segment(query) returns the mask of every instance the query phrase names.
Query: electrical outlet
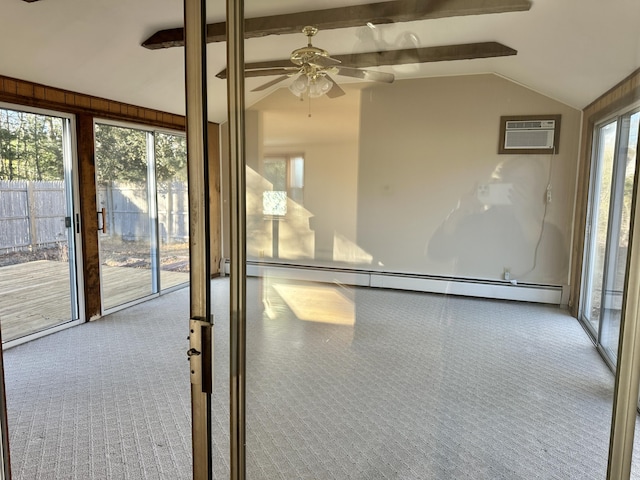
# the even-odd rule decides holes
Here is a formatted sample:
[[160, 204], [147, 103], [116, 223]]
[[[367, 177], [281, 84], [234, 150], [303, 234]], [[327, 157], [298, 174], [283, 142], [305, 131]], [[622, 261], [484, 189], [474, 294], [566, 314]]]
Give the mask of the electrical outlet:
[[510, 269], [505, 267], [503, 272], [503, 276], [504, 280], [509, 281], [511, 277], [510, 273]]
[[552, 189], [550, 184], [549, 184], [546, 189], [546, 203], [549, 204], [552, 202]]
[[482, 201], [483, 200], [489, 197], [490, 193], [490, 188], [488, 184], [481, 184], [477, 186], [477, 198]]

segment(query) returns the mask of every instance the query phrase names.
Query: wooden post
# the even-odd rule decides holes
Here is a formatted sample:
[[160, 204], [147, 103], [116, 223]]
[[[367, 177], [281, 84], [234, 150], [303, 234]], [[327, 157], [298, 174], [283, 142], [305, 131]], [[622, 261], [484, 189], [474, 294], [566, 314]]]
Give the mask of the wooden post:
[[37, 246], [38, 242], [37, 215], [36, 201], [35, 194], [35, 186], [33, 181], [27, 181], [27, 201], [29, 220], [29, 245], [31, 250], [34, 250]]
[[165, 207], [166, 209], [166, 226], [165, 224], [166, 235], [165, 244], [171, 244], [174, 236], [174, 228], [173, 224], [174, 222], [173, 199], [173, 181], [169, 180], [167, 183], [167, 195]]
[[100, 265], [98, 239], [98, 220], [96, 198], [96, 188], [93, 116], [86, 114], [77, 114], [76, 119], [76, 129], [80, 199], [80, 216], [73, 221], [80, 220], [80, 225], [82, 236], [82, 262], [84, 282], [85, 314], [87, 321], [101, 313]]

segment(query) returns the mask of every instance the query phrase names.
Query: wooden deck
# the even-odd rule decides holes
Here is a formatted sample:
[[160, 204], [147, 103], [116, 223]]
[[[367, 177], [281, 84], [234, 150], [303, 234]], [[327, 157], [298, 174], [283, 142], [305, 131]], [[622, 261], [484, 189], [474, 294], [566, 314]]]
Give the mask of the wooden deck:
[[[106, 266], [102, 264], [102, 287], [104, 308], [109, 309], [152, 294], [152, 274], [151, 270], [140, 268]], [[189, 273], [161, 270], [160, 275], [161, 286], [164, 290], [189, 281]]]
[[[0, 267], [0, 326], [2, 330], [2, 338], [5, 342], [31, 334], [72, 320], [71, 303], [69, 288], [69, 263], [44, 260]], [[150, 279], [151, 271], [127, 267], [111, 267], [103, 266], [103, 274], [104, 280], [103, 293], [107, 301], [107, 307], [119, 305], [151, 294]], [[162, 288], [169, 288], [189, 281], [189, 274], [183, 272], [161, 271], [161, 280]]]

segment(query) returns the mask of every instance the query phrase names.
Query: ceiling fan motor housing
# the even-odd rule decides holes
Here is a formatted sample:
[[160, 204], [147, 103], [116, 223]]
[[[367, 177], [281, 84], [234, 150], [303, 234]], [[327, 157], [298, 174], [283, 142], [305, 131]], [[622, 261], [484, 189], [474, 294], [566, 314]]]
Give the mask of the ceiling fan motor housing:
[[329, 55], [327, 51], [313, 46], [307, 46], [294, 50], [291, 55], [290, 58], [293, 63], [301, 66], [305, 64], [313, 63], [313, 59], [319, 56], [328, 57]]
[[302, 29], [302, 33], [308, 38], [308, 43], [306, 47], [298, 48], [291, 53], [290, 60], [295, 64], [301, 66], [308, 64], [313, 64], [313, 59], [319, 56], [328, 58], [329, 54], [326, 50], [315, 47], [312, 44], [312, 37], [315, 36], [318, 31], [317, 27], [310, 26], [306, 26]]

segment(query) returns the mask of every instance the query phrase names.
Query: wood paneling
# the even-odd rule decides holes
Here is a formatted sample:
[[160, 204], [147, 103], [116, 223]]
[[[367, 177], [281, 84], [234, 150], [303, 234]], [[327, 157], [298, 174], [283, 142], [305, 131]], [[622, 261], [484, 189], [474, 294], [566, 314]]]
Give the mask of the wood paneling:
[[81, 219], [82, 246], [85, 306], [85, 314], [87, 320], [100, 315], [101, 309], [100, 268], [98, 240], [98, 227], [95, 176], [94, 131], [92, 115], [80, 114], [76, 118], [77, 149], [80, 199], [79, 207]]
[[158, 127], [179, 130], [185, 130], [185, 120], [183, 116], [146, 108], [142, 108], [120, 102], [69, 91], [0, 75], [0, 101], [75, 114], [89, 114], [100, 118], [131, 122]]

